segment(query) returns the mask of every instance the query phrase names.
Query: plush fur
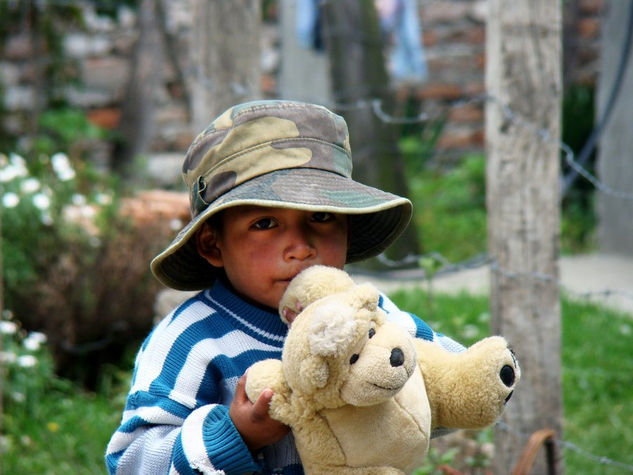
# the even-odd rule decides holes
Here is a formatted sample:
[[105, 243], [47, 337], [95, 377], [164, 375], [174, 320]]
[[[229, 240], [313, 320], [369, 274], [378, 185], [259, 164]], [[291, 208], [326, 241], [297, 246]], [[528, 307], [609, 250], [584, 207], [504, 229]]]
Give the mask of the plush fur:
[[267, 360], [255, 364], [248, 371], [246, 391], [253, 402], [264, 389], [271, 388], [274, 392], [269, 414], [292, 428], [306, 474], [406, 474], [422, 464], [427, 452], [432, 429], [439, 427], [454, 428], [481, 428], [493, 423], [500, 415], [520, 376], [519, 365], [502, 337], [486, 338], [461, 353], [450, 353], [435, 343], [413, 338], [400, 326], [386, 321], [385, 313], [378, 307], [379, 292], [370, 284], [356, 285], [344, 271], [315, 265], [292, 280], [280, 304], [281, 317], [292, 322], [285, 344], [281, 360]]

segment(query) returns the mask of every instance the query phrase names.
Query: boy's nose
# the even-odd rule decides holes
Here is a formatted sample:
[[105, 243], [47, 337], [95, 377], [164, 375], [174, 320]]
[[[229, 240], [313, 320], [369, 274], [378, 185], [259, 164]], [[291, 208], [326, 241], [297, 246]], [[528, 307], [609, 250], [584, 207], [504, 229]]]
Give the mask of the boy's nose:
[[299, 228], [288, 230], [288, 239], [285, 251], [285, 257], [288, 259], [293, 259], [304, 260], [316, 256], [316, 249], [310, 237], [309, 231]]

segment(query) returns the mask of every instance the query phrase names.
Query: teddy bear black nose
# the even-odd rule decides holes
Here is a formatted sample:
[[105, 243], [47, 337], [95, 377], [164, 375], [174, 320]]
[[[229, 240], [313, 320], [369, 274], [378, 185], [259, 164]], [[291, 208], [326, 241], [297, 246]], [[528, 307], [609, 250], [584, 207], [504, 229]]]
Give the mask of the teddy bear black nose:
[[390, 362], [391, 366], [396, 367], [400, 366], [404, 363], [405, 359], [404, 354], [400, 348], [397, 347], [392, 349], [390, 357]]

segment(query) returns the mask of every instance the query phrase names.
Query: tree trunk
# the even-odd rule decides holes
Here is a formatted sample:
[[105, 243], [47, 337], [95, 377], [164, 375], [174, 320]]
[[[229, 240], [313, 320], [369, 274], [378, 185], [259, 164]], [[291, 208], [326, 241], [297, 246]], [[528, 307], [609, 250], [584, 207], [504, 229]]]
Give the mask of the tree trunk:
[[193, 132], [198, 133], [205, 129], [214, 118], [233, 105], [260, 97], [261, 70], [260, 65], [260, 42], [261, 2], [257, 0], [194, 0], [194, 23], [190, 49], [191, 57], [189, 77]]
[[[332, 87], [332, 96], [346, 120], [350, 131], [350, 142], [354, 159], [354, 178], [363, 183], [403, 196], [408, 196], [408, 191], [403, 162], [397, 144], [398, 128], [381, 120], [371, 103], [378, 99], [377, 106], [389, 115], [391, 108], [392, 98], [382, 49], [383, 45], [377, 14], [373, 0], [339, 0], [324, 2], [322, 6], [324, 43], [330, 59], [330, 75]], [[413, 223], [388, 251], [391, 258], [400, 258], [418, 252], [418, 240]]]
[[[559, 227], [559, 154], [561, 85], [561, 3], [548, 0], [490, 0], [487, 39], [486, 87], [493, 98], [486, 106], [488, 239], [490, 256], [493, 261], [491, 280], [491, 331], [506, 336], [515, 350], [522, 368], [523, 378], [503, 417], [510, 429], [497, 428], [494, 473], [510, 473], [526, 441], [522, 436], [547, 427], [555, 430], [558, 438], [562, 438], [562, 409], [560, 353], [560, 306], [558, 285]], [[512, 120], [505, 115], [497, 100], [509, 106], [520, 120]], [[546, 473], [544, 460], [538, 460], [534, 473]], [[556, 473], [562, 473], [563, 466], [560, 454], [556, 454]], [[552, 140], [544, 140], [535, 130], [545, 129]]]
[[112, 169], [124, 174], [129, 172], [132, 161], [140, 155], [147, 153], [149, 148], [154, 124], [155, 100], [155, 91], [161, 85], [162, 56], [160, 46], [160, 34], [157, 13], [156, 0], [142, 0], [139, 7], [139, 37], [135, 47], [131, 73], [127, 84], [118, 131], [121, 137], [121, 141], [116, 148], [112, 158]]
[[[633, 166], [631, 166], [631, 150], [633, 150], [633, 135], [630, 128], [633, 123], [633, 95], [627, 92], [633, 90], [633, 47], [631, 49], [618, 96], [608, 122], [599, 141], [597, 164], [598, 178], [608, 187], [615, 190], [633, 194]], [[606, 106], [607, 101], [615, 80], [616, 74], [627, 35], [631, 34], [626, 28], [628, 23], [629, 9], [633, 7], [631, 1], [609, 0], [606, 5], [602, 31], [600, 78], [597, 98], [598, 104], [597, 117], [601, 117]], [[599, 249], [605, 252], [633, 255], [633, 200], [599, 193], [597, 201]]]

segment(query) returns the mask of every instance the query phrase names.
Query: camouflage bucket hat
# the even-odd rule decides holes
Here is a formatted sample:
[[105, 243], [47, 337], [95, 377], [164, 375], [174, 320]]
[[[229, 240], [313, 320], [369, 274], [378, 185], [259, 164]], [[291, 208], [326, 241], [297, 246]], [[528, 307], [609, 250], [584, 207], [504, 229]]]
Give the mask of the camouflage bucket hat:
[[186, 154], [183, 166], [183, 178], [189, 190], [192, 220], [182, 229], [168, 247], [151, 262], [151, 270], [158, 279], [169, 287], [181, 290], [195, 290], [209, 287], [220, 272], [197, 253], [195, 234], [204, 221], [225, 208], [241, 205], [248, 205], [341, 213], [349, 216], [349, 243], [347, 263], [375, 256], [387, 248], [406, 227], [411, 217], [412, 208], [409, 200], [354, 181], [351, 177], [352, 163], [347, 126], [343, 118], [321, 106], [291, 101], [272, 100], [246, 103], [228, 109], [194, 140]]

